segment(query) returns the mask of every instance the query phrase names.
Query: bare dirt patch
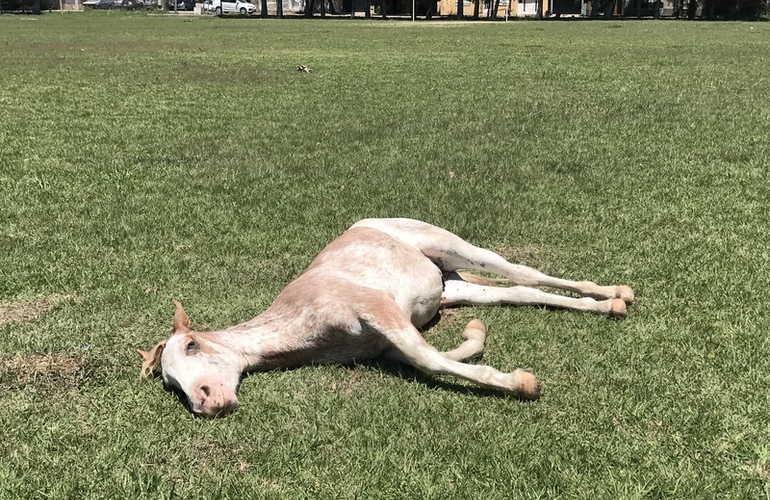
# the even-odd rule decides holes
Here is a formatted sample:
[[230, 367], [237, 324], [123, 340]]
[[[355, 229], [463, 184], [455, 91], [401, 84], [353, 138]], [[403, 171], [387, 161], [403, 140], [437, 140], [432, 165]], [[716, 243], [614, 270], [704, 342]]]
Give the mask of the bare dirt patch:
[[65, 296], [53, 295], [55, 296], [41, 297], [35, 299], [11, 302], [4, 303], [0, 303], [0, 326], [6, 323], [17, 322], [24, 322], [37, 319], [42, 316], [64, 300], [69, 297]]
[[67, 353], [41, 354], [26, 353], [9, 356], [0, 356], [0, 391], [19, 390], [34, 388], [43, 391], [57, 391], [77, 388], [84, 378], [87, 370], [84, 357]]

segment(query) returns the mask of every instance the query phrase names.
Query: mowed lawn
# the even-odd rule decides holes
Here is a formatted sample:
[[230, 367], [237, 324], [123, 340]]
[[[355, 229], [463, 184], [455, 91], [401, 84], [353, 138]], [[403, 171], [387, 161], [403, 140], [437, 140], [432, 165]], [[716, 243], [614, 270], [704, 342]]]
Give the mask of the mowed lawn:
[[[767, 498], [770, 494], [770, 352], [767, 287], [770, 280], [770, 27], [767, 23], [585, 22], [434, 23], [180, 18], [101, 12], [0, 18], [0, 498], [484, 498]], [[148, 349], [170, 333], [174, 298], [183, 301], [196, 329], [224, 328], [263, 311], [284, 284], [299, 274], [323, 246], [359, 218], [402, 215], [434, 223], [514, 260], [559, 276], [634, 287], [638, 299], [625, 320], [536, 308], [467, 308], [450, 311], [424, 336], [440, 349], [454, 348], [466, 321], [478, 316], [490, 331], [483, 362], [504, 370], [531, 368], [542, 381], [542, 399], [530, 404], [477, 391], [465, 383], [382, 362], [258, 373], [242, 381], [239, 411], [218, 421], [193, 418], [159, 381], [140, 381], [137, 348]], [[310, 65], [311, 74], [297, 73], [298, 64]]]

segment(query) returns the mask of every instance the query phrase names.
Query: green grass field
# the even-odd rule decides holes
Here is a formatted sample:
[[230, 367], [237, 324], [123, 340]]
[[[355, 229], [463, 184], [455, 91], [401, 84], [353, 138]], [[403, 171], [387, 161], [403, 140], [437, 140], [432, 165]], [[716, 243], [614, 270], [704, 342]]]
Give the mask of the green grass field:
[[[770, 155], [770, 24], [764, 23], [602, 22], [521, 22], [472, 24], [298, 20], [182, 19], [113, 13], [53, 14], [38, 17], [0, 16], [0, 493], [2, 498], [486, 498], [770, 498], [770, 342], [768, 338]], [[505, 370], [530, 367], [542, 380], [542, 399], [534, 404], [482, 394], [453, 379], [424, 377], [413, 369], [375, 362], [351, 367], [312, 367], [252, 375], [240, 387], [241, 408], [232, 416], [214, 421], [193, 418], [158, 382], [140, 381], [137, 348], [147, 349], [170, 333], [174, 297], [183, 301], [196, 329], [220, 328], [254, 317], [329, 241], [361, 217], [406, 216], [435, 223], [509, 258], [562, 277], [633, 286], [638, 300], [624, 321], [571, 312], [527, 308], [455, 309], [424, 336], [440, 349], [454, 347], [465, 321], [478, 316], [490, 330], [483, 362]], [[295, 72], [300, 63], [312, 67], [310, 75]]]

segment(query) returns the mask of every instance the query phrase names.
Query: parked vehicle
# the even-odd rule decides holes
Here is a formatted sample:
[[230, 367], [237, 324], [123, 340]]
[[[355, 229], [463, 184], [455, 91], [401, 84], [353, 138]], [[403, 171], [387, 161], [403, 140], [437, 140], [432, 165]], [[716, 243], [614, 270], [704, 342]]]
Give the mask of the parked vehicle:
[[98, 0], [93, 6], [94, 9], [114, 9], [118, 6], [115, 1], [116, 0]]
[[230, 0], [212, 0], [213, 11], [218, 15], [223, 13], [227, 14], [232, 13], [239, 13], [242, 15], [253, 15], [256, 11], [256, 6], [251, 3], [239, 0], [232, 1]]
[[178, 0], [175, 5], [173, 0], [168, 3], [168, 9], [174, 11], [174, 10], [179, 11], [193, 11], [195, 7], [195, 0]]
[[151, 9], [155, 7], [155, 4], [150, 0], [144, 1], [146, 0], [88, 0], [82, 3], [84, 7], [91, 7], [95, 9], [107, 9], [111, 10], [115, 9], [134, 10]]
[[149, 0], [122, 0], [116, 3], [116, 8], [119, 2], [120, 8], [128, 10], [147, 10], [157, 8], [157, 4]]

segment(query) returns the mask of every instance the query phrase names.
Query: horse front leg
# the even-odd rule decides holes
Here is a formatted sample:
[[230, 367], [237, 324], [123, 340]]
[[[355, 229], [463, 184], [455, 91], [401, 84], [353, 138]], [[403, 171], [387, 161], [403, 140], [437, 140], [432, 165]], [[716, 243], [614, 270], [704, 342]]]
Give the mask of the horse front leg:
[[[505, 373], [489, 366], [467, 364], [457, 360], [479, 351], [477, 332], [470, 334], [471, 339], [467, 340], [457, 350], [441, 353], [426, 341], [415, 327], [404, 316], [403, 321], [394, 322], [395, 316], [390, 316], [380, 321], [372, 317], [367, 318], [367, 322], [378, 330], [389, 341], [391, 348], [384, 354], [390, 358], [412, 366], [429, 375], [450, 375], [473, 383], [485, 389], [500, 392], [524, 399], [538, 399], [540, 390], [539, 383], [531, 372], [521, 369], [517, 369], [510, 373]], [[474, 319], [465, 330], [480, 330], [478, 321]], [[477, 340], [471, 340], [475, 335]], [[394, 302], [393, 307], [398, 309]], [[483, 339], [480, 344], [483, 348]]]

